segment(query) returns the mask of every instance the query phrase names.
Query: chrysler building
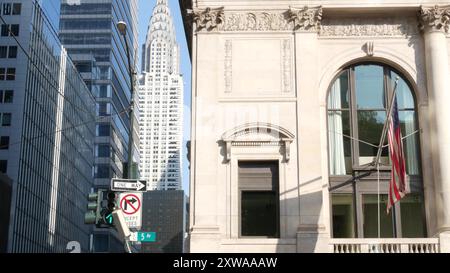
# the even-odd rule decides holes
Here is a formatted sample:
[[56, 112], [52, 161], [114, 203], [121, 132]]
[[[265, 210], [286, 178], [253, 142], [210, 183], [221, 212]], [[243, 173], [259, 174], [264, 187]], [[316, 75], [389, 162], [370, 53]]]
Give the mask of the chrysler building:
[[140, 130], [140, 163], [139, 167], [142, 178], [148, 180], [148, 188], [156, 190], [181, 190], [182, 149], [183, 99], [183, 79], [179, 67], [179, 46], [176, 41], [175, 31], [167, 0], [157, 0], [150, 22], [145, 44], [142, 49], [142, 74], [140, 78], [139, 99], [140, 116], [139, 120]]

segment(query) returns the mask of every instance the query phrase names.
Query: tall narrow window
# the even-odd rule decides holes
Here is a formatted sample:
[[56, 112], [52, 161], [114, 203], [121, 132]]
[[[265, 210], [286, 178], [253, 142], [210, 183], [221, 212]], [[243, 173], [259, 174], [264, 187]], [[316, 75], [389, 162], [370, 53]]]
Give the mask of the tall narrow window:
[[0, 160], [0, 173], [6, 173], [7, 171], [7, 160]]
[[0, 150], [5, 150], [9, 149], [9, 143], [10, 139], [9, 136], [1, 136], [0, 139]]
[[241, 227], [240, 232], [241, 236], [252, 236], [274, 238], [279, 238], [279, 193], [278, 162], [245, 162], [243, 161], [239, 163], [239, 181], [240, 203], [240, 209]]
[[14, 3], [13, 6], [12, 11], [12, 15], [19, 15], [21, 14], [21, 10], [22, 4], [20, 3]]
[[17, 46], [9, 46], [8, 57], [9, 58], [17, 58], [17, 48], [18, 50]]
[[[372, 238], [380, 236], [385, 238], [400, 237], [426, 236], [423, 197], [423, 183], [422, 183], [417, 112], [415, 99], [411, 86], [402, 74], [388, 66], [375, 63], [364, 63], [348, 67], [342, 71], [330, 85], [328, 99], [328, 143], [330, 186], [332, 209], [333, 236], [337, 238], [360, 237]], [[374, 163], [378, 150], [380, 138], [384, 124], [387, 118], [387, 109], [395, 89], [403, 140], [403, 148], [405, 156], [407, 178], [411, 186], [412, 193], [400, 201], [389, 214], [386, 213], [387, 193], [391, 167], [387, 137], [383, 145], [380, 161], [380, 196], [377, 195], [378, 177]]]
[[1, 117], [2, 117], [2, 126], [8, 127], [11, 126], [11, 113], [3, 113]]

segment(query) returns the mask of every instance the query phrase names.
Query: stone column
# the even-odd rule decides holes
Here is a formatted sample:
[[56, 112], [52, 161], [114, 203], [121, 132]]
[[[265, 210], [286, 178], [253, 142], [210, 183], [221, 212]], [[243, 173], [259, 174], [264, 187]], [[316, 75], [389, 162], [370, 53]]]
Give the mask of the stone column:
[[322, 14], [322, 7], [306, 7], [299, 9], [291, 8], [288, 13], [290, 20], [294, 22], [297, 90], [298, 136], [298, 159], [299, 179], [298, 183], [299, 191], [299, 224], [297, 232], [297, 252], [303, 253], [320, 252], [328, 252], [328, 238], [324, 222], [324, 194], [322, 184], [322, 160], [320, 151], [321, 147], [320, 131], [320, 111], [318, 85], [317, 81], [319, 70], [318, 64], [319, 56], [319, 46], [318, 35]]
[[437, 229], [434, 233], [436, 235], [440, 233], [450, 233], [450, 105], [450, 76], [447, 38], [445, 34], [449, 29], [450, 25], [450, 6], [436, 6], [431, 8], [421, 7], [419, 15], [420, 27], [423, 32], [425, 47], [426, 68], [430, 110], [431, 124], [433, 170], [435, 181], [435, 186]]

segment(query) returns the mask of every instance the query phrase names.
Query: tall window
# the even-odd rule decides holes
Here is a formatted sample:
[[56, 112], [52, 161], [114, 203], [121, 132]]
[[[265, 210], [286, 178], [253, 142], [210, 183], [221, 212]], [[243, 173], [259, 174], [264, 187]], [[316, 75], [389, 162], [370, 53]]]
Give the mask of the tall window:
[[[379, 222], [381, 237], [422, 237], [426, 236], [425, 227], [423, 200], [423, 190], [420, 166], [420, 155], [416, 105], [412, 90], [409, 84], [403, 76], [392, 68], [384, 65], [373, 63], [365, 63], [346, 68], [339, 74], [330, 87], [328, 99], [328, 143], [330, 186], [332, 210], [333, 236], [338, 238], [355, 237], [377, 237]], [[406, 170], [412, 193], [395, 206], [389, 215], [386, 214], [386, 201], [391, 168], [388, 147], [384, 146], [381, 153], [380, 182], [380, 197], [377, 193], [377, 172], [371, 164], [376, 157], [384, 123], [386, 119], [389, 100], [394, 89], [397, 76], [399, 79], [396, 91], [406, 164]], [[388, 144], [386, 139], [384, 145]]]
[[279, 238], [279, 227], [280, 223], [279, 216], [279, 193], [278, 162], [250, 162], [244, 161], [239, 163], [239, 182], [240, 204], [240, 236], [251, 236], [273, 238]]

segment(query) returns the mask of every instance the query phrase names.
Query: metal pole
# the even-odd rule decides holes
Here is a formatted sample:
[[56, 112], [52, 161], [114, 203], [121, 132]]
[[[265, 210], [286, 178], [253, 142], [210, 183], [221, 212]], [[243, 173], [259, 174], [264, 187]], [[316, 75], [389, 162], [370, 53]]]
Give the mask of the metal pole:
[[123, 177], [131, 179], [132, 177], [131, 171], [133, 154], [133, 146], [134, 124], [134, 79], [133, 75], [134, 75], [131, 63], [129, 46], [128, 45], [127, 39], [125, 34], [123, 34], [123, 35], [125, 42], [127, 54], [128, 63], [131, 88], [131, 96], [129, 112], [130, 122], [130, 130], [128, 146], [128, 152], [127, 173], [127, 177]]
[[396, 90], [398, 85], [399, 77], [397, 77], [395, 82], [395, 86], [392, 93], [389, 103], [388, 111], [386, 120], [383, 128], [382, 135], [380, 140], [376, 158], [374, 160], [371, 165], [377, 165], [381, 156], [383, 146], [385, 138], [386, 138], [387, 130], [390, 119], [390, 118], [394, 104], [393, 103], [396, 94]]

